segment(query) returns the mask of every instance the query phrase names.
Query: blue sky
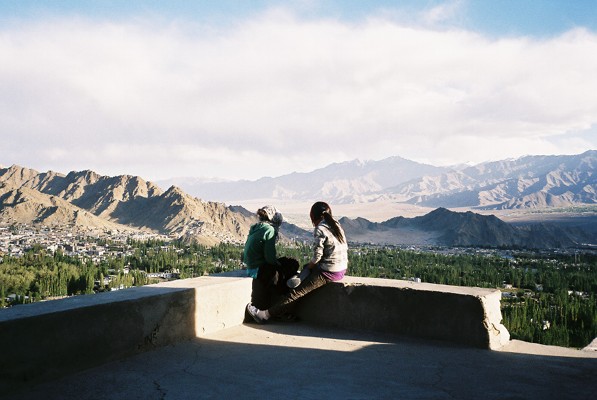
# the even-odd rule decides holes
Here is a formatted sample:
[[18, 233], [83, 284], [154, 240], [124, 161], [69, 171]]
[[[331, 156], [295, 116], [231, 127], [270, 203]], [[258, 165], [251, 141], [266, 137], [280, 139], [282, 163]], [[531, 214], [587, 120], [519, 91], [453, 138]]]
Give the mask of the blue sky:
[[357, 0], [315, 1], [247, 1], [231, 0], [207, 1], [171, 0], [167, 1], [119, 0], [54, 1], [26, 0], [2, 0], [0, 4], [0, 14], [5, 18], [33, 18], [70, 15], [84, 15], [96, 18], [123, 19], [145, 15], [159, 15], [165, 18], [191, 18], [195, 20], [224, 22], [253, 15], [273, 7], [287, 7], [306, 17], [315, 18], [338, 18], [351, 21], [357, 21], [370, 15], [388, 10], [396, 10], [405, 15], [405, 19], [422, 11], [447, 4], [458, 9], [458, 16], [444, 26], [468, 29], [491, 35], [533, 35], [540, 36], [557, 34], [581, 26], [593, 30], [597, 30], [597, 5], [594, 0], [468, 0], [448, 2], [439, 0], [369, 1]]
[[481, 162], [537, 154], [573, 154], [597, 148], [597, 7], [595, 1], [478, 1], [464, 0], [442, 1], [131, 1], [0, 1], [0, 165], [17, 164], [43, 171], [94, 170], [105, 175], [130, 174], [153, 180], [182, 176], [248, 179], [305, 171], [352, 159], [380, 159], [394, 155], [435, 165]]

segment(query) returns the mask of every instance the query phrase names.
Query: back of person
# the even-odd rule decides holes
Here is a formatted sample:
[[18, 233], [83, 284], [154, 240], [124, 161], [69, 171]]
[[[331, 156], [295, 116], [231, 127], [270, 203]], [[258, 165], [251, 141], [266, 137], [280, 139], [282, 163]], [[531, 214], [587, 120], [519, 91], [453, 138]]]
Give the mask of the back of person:
[[255, 278], [259, 269], [267, 264], [272, 265], [276, 265], [275, 236], [275, 228], [268, 222], [261, 221], [251, 226], [243, 252], [243, 262], [246, 263], [248, 275]]
[[341, 280], [346, 272], [348, 263], [346, 238], [340, 224], [333, 217], [331, 209], [326, 202], [317, 202], [311, 207], [310, 218], [314, 228], [313, 257], [303, 268], [301, 272], [299, 282], [293, 285], [291, 290], [284, 296], [268, 308], [260, 306], [253, 301], [247, 304], [246, 312], [256, 323], [264, 323], [272, 317], [278, 317], [290, 312], [297, 300], [328, 283]]
[[[334, 272], [345, 270], [348, 264], [347, 251], [347, 243], [344, 241], [340, 241], [333, 233], [329, 224], [324, 220], [317, 225], [314, 230], [314, 236], [315, 240], [314, 247], [314, 251], [318, 252], [318, 246], [321, 252], [321, 257], [318, 264], [321, 269], [325, 271]], [[342, 228], [338, 224], [338, 227], [344, 236]]]
[[243, 251], [243, 262], [246, 266], [247, 276], [253, 277], [251, 297], [251, 302], [262, 307], [266, 308], [280, 295], [287, 293], [289, 289], [286, 285], [286, 280], [293, 276], [297, 272], [299, 265], [298, 261], [287, 257], [277, 258], [276, 249], [276, 243], [278, 236], [278, 230], [283, 220], [282, 214], [273, 206], [267, 205], [257, 210], [258, 222], [251, 226]]

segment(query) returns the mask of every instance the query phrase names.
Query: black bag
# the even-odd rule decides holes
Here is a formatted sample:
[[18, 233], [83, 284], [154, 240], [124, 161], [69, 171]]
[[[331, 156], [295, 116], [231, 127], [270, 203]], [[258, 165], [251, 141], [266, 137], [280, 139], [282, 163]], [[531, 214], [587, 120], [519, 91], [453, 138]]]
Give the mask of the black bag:
[[277, 259], [280, 264], [281, 265], [276, 267], [276, 272], [273, 278], [272, 283], [274, 287], [275, 292], [279, 294], [283, 294], [288, 293], [289, 289], [286, 283], [288, 279], [296, 275], [300, 266], [299, 262], [296, 259], [288, 257], [282, 257]]

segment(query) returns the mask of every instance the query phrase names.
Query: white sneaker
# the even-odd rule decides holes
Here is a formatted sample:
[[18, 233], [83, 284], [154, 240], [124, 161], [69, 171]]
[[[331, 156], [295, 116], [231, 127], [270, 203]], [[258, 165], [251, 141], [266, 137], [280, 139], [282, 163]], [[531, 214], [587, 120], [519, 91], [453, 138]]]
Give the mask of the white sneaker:
[[256, 323], [260, 324], [264, 324], [266, 320], [260, 317], [258, 314], [260, 310], [258, 309], [250, 303], [248, 303], [246, 307], [247, 312], [249, 313]]

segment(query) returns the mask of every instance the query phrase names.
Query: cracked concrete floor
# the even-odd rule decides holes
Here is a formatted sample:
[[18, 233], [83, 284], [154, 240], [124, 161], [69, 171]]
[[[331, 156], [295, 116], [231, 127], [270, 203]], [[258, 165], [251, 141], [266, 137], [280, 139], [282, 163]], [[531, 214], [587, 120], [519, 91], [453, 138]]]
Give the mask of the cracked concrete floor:
[[594, 399], [597, 392], [597, 354], [588, 354], [577, 351], [514, 342], [502, 351], [474, 349], [442, 342], [411, 339], [397, 336], [329, 329], [298, 323], [263, 325], [243, 325], [218, 332], [207, 337], [179, 343], [90, 369], [58, 380], [38, 385], [9, 398], [17, 400], [42, 399], [84, 400], [91, 399], [263, 399], [328, 399], [333, 398], [356, 399], [526, 399], [530, 398], [553, 399]]

